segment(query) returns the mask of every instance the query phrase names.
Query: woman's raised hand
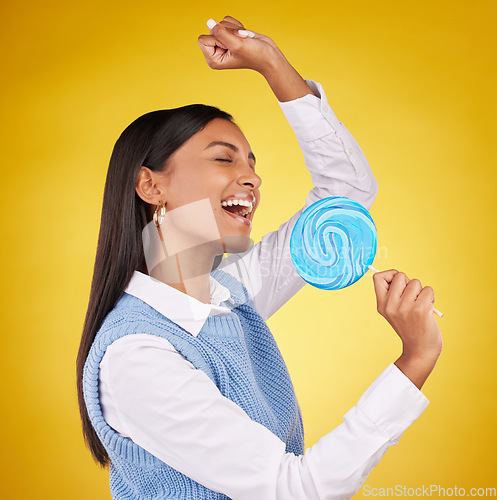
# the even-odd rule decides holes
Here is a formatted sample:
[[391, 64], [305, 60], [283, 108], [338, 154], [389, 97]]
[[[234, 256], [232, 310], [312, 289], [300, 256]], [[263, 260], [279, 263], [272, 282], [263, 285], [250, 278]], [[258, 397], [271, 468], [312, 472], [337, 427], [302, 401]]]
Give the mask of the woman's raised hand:
[[[225, 16], [222, 21], [211, 27], [209, 35], [200, 35], [198, 40], [201, 49], [209, 66], [213, 69], [252, 69], [263, 74], [271, 70], [271, 64], [283, 56], [276, 45], [269, 37], [252, 32], [244, 34], [245, 28], [241, 22], [230, 16]], [[214, 23], [212, 19], [209, 24]]]
[[210, 68], [215, 69], [251, 69], [260, 73], [267, 81], [278, 100], [282, 102], [289, 101], [314, 93], [307, 84], [291, 65], [273, 41], [265, 35], [247, 31], [241, 22], [227, 15], [222, 21], [212, 26], [213, 20], [209, 20], [210, 34], [199, 36], [198, 41], [201, 49]]
[[390, 324], [402, 340], [403, 348], [402, 354], [395, 363], [400, 370], [420, 389], [433, 369], [442, 349], [442, 337], [436, 320], [433, 315], [434, 293], [431, 287], [423, 287], [418, 279], [409, 279], [404, 273], [393, 270], [374, 273], [373, 277], [378, 311]]

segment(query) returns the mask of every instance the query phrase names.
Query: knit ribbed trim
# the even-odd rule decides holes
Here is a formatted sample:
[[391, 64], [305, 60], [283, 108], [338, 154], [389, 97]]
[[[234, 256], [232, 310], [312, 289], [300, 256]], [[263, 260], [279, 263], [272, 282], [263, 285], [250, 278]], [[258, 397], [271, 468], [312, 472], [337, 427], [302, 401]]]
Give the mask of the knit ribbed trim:
[[211, 274], [212, 276], [224, 286], [230, 290], [231, 296], [234, 302], [233, 308], [243, 304], [252, 303], [253, 305], [253, 299], [243, 284], [231, 275], [219, 269], [215, 269]]

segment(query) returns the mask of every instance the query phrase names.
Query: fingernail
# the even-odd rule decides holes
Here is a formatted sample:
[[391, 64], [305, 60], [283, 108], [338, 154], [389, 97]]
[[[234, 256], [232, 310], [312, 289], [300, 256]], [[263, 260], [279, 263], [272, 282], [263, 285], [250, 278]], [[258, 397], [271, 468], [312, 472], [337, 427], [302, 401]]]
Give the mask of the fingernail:
[[238, 34], [242, 36], [249, 37], [253, 38], [255, 35], [255, 33], [249, 30], [238, 30]]
[[217, 24], [219, 24], [214, 19], [210, 19], [207, 21], [207, 25], [210, 30]]

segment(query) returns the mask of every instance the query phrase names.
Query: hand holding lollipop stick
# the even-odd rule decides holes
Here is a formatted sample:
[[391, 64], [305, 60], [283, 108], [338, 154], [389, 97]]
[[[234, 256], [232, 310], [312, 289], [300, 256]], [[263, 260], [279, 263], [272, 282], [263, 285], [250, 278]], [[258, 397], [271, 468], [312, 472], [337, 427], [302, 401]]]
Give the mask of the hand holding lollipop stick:
[[[290, 250], [293, 263], [297, 271], [305, 281], [319, 288], [328, 290], [344, 288], [352, 284], [362, 277], [370, 269], [375, 272], [380, 272], [371, 266], [375, 256], [377, 247], [377, 234], [375, 225], [368, 211], [360, 204], [344, 197], [328, 197], [315, 202], [305, 209], [295, 224], [290, 241]], [[433, 312], [442, 318], [442, 313], [434, 308]]]
[[[442, 313], [435, 308], [433, 308], [433, 312], [440, 317], [443, 317], [443, 313]], [[368, 266], [368, 267], [372, 272], [376, 273], [381, 272], [375, 268], [371, 265]]]

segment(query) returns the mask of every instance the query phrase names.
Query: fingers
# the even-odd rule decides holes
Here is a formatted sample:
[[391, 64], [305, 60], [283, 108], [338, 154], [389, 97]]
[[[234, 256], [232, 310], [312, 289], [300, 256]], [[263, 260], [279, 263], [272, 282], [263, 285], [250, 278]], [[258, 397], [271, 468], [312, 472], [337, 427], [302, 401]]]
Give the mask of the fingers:
[[390, 310], [398, 307], [398, 304], [406, 287], [410, 280], [405, 274], [394, 269], [373, 274], [373, 278], [377, 303], [377, 310], [383, 315], [388, 307]]
[[416, 302], [422, 310], [427, 310], [432, 311], [435, 300], [434, 290], [429, 286], [422, 289], [417, 298]]
[[221, 54], [227, 51], [227, 48], [220, 43], [214, 36], [210, 35], [201, 35], [197, 38], [202, 52], [209, 66], [213, 68], [214, 61], [219, 58]]
[[198, 41], [202, 50], [205, 48], [206, 49], [213, 49], [217, 46], [218, 46], [216, 42], [217, 42], [215, 37], [211, 35], [201, 35], [198, 37]]
[[[407, 284], [404, 288], [401, 297], [397, 295], [399, 291], [402, 288], [400, 284], [396, 290], [391, 290], [391, 297], [389, 297], [389, 301], [393, 301], [394, 307], [399, 309], [408, 310], [414, 307], [414, 306], [421, 310], [430, 310], [433, 308], [434, 298], [434, 292], [432, 288], [428, 286], [423, 288], [421, 283], [418, 279], [408, 280]], [[404, 273], [398, 273], [399, 275]]]
[[388, 314], [401, 309], [406, 310], [416, 307], [420, 310], [431, 310], [435, 301], [434, 292], [432, 288], [428, 286], [423, 288], [421, 282], [417, 279], [410, 279], [403, 273], [393, 269], [376, 273], [373, 276], [378, 311], [383, 315]]
[[[226, 34], [227, 30], [235, 31], [244, 27], [240, 22], [230, 16], [226, 16], [221, 23], [217, 23], [214, 19], [210, 19], [207, 23], [210, 31], [210, 35], [200, 35], [198, 38], [199, 45], [209, 66], [212, 68], [218, 67], [229, 49], [222, 41], [221, 38], [226, 39]], [[215, 35], [221, 32], [221, 37]], [[232, 43], [230, 48], [233, 48]]]
[[377, 299], [383, 302], [389, 289], [393, 278], [399, 271], [393, 269], [385, 271], [376, 273], [373, 276], [373, 280]]
[[215, 34], [213, 33], [213, 29], [220, 24], [227, 29], [228, 29], [235, 33], [240, 29], [243, 29], [243, 25], [235, 19], [229, 16], [225, 16], [225, 18], [219, 23], [213, 19], [209, 19], [207, 25], [210, 31], [211, 35], [203, 35], [199, 36], [198, 40], [201, 47], [213, 47], [217, 46], [225, 50], [228, 50], [226, 46], [220, 42], [220, 40], [216, 38]]
[[[262, 52], [252, 45], [253, 41], [248, 43], [246, 39], [255, 37], [254, 33], [243, 30], [243, 24], [229, 16], [227, 16], [219, 23], [212, 19], [207, 22], [210, 31], [210, 35], [201, 35], [198, 39], [199, 44], [209, 67], [213, 69], [222, 69], [245, 68], [256, 69], [260, 64], [259, 60]], [[261, 44], [260, 40], [255, 44]]]
[[405, 288], [404, 292], [400, 301], [404, 304], [410, 304], [414, 303], [417, 299], [422, 289], [422, 286], [420, 281], [416, 279], [411, 279]]
[[[229, 28], [221, 23], [217, 23], [214, 27], [211, 28], [211, 35], [215, 37], [215, 39], [221, 43], [226, 49], [234, 51], [238, 51], [242, 43], [239, 37], [234, 34]], [[238, 27], [234, 28], [234, 29], [238, 30]]]
[[398, 272], [397, 270], [393, 269], [391, 270], [383, 271], [376, 273], [373, 275], [373, 279], [375, 284], [377, 283], [388, 290], [390, 284], [393, 278]]
[[422, 292], [423, 288], [420, 281], [415, 279], [409, 281], [400, 300], [393, 305], [401, 314], [406, 314], [411, 311], [415, 312], [415, 310], [424, 311], [430, 308], [424, 303], [423, 295], [420, 300], [420, 293]]
[[231, 16], [225, 16], [221, 22], [222, 24], [231, 25], [235, 28], [232, 29], [244, 29], [244, 27], [242, 23], [236, 19]]
[[245, 29], [242, 23], [230, 16], [225, 16], [223, 20], [219, 23], [229, 30], [235, 35], [242, 38], [246, 38], [248, 37], [252, 38], [256, 36], [254, 32]]
[[398, 302], [401, 298], [410, 280], [404, 273], [398, 272], [393, 278], [390, 285], [389, 294], [391, 299], [395, 299]]
[[[219, 64], [219, 59], [229, 50], [237, 49], [236, 43], [242, 37], [237, 37], [232, 33], [237, 32], [242, 23], [235, 24], [228, 20], [228, 21], [223, 20], [221, 23], [217, 23], [214, 19], [210, 19], [207, 24], [210, 31], [210, 35], [200, 35], [198, 38], [199, 45], [208, 63], [212, 68], [216, 59]], [[222, 41], [228, 41], [229, 48], [228, 46]]]
[[202, 35], [198, 38], [199, 44], [209, 67], [216, 70], [227, 69], [250, 69], [265, 75], [274, 70], [274, 61], [280, 61], [282, 55], [275, 43], [269, 37], [245, 29], [241, 22], [231, 16], [227, 16], [219, 23], [211, 18], [207, 23], [210, 30], [210, 35]]

